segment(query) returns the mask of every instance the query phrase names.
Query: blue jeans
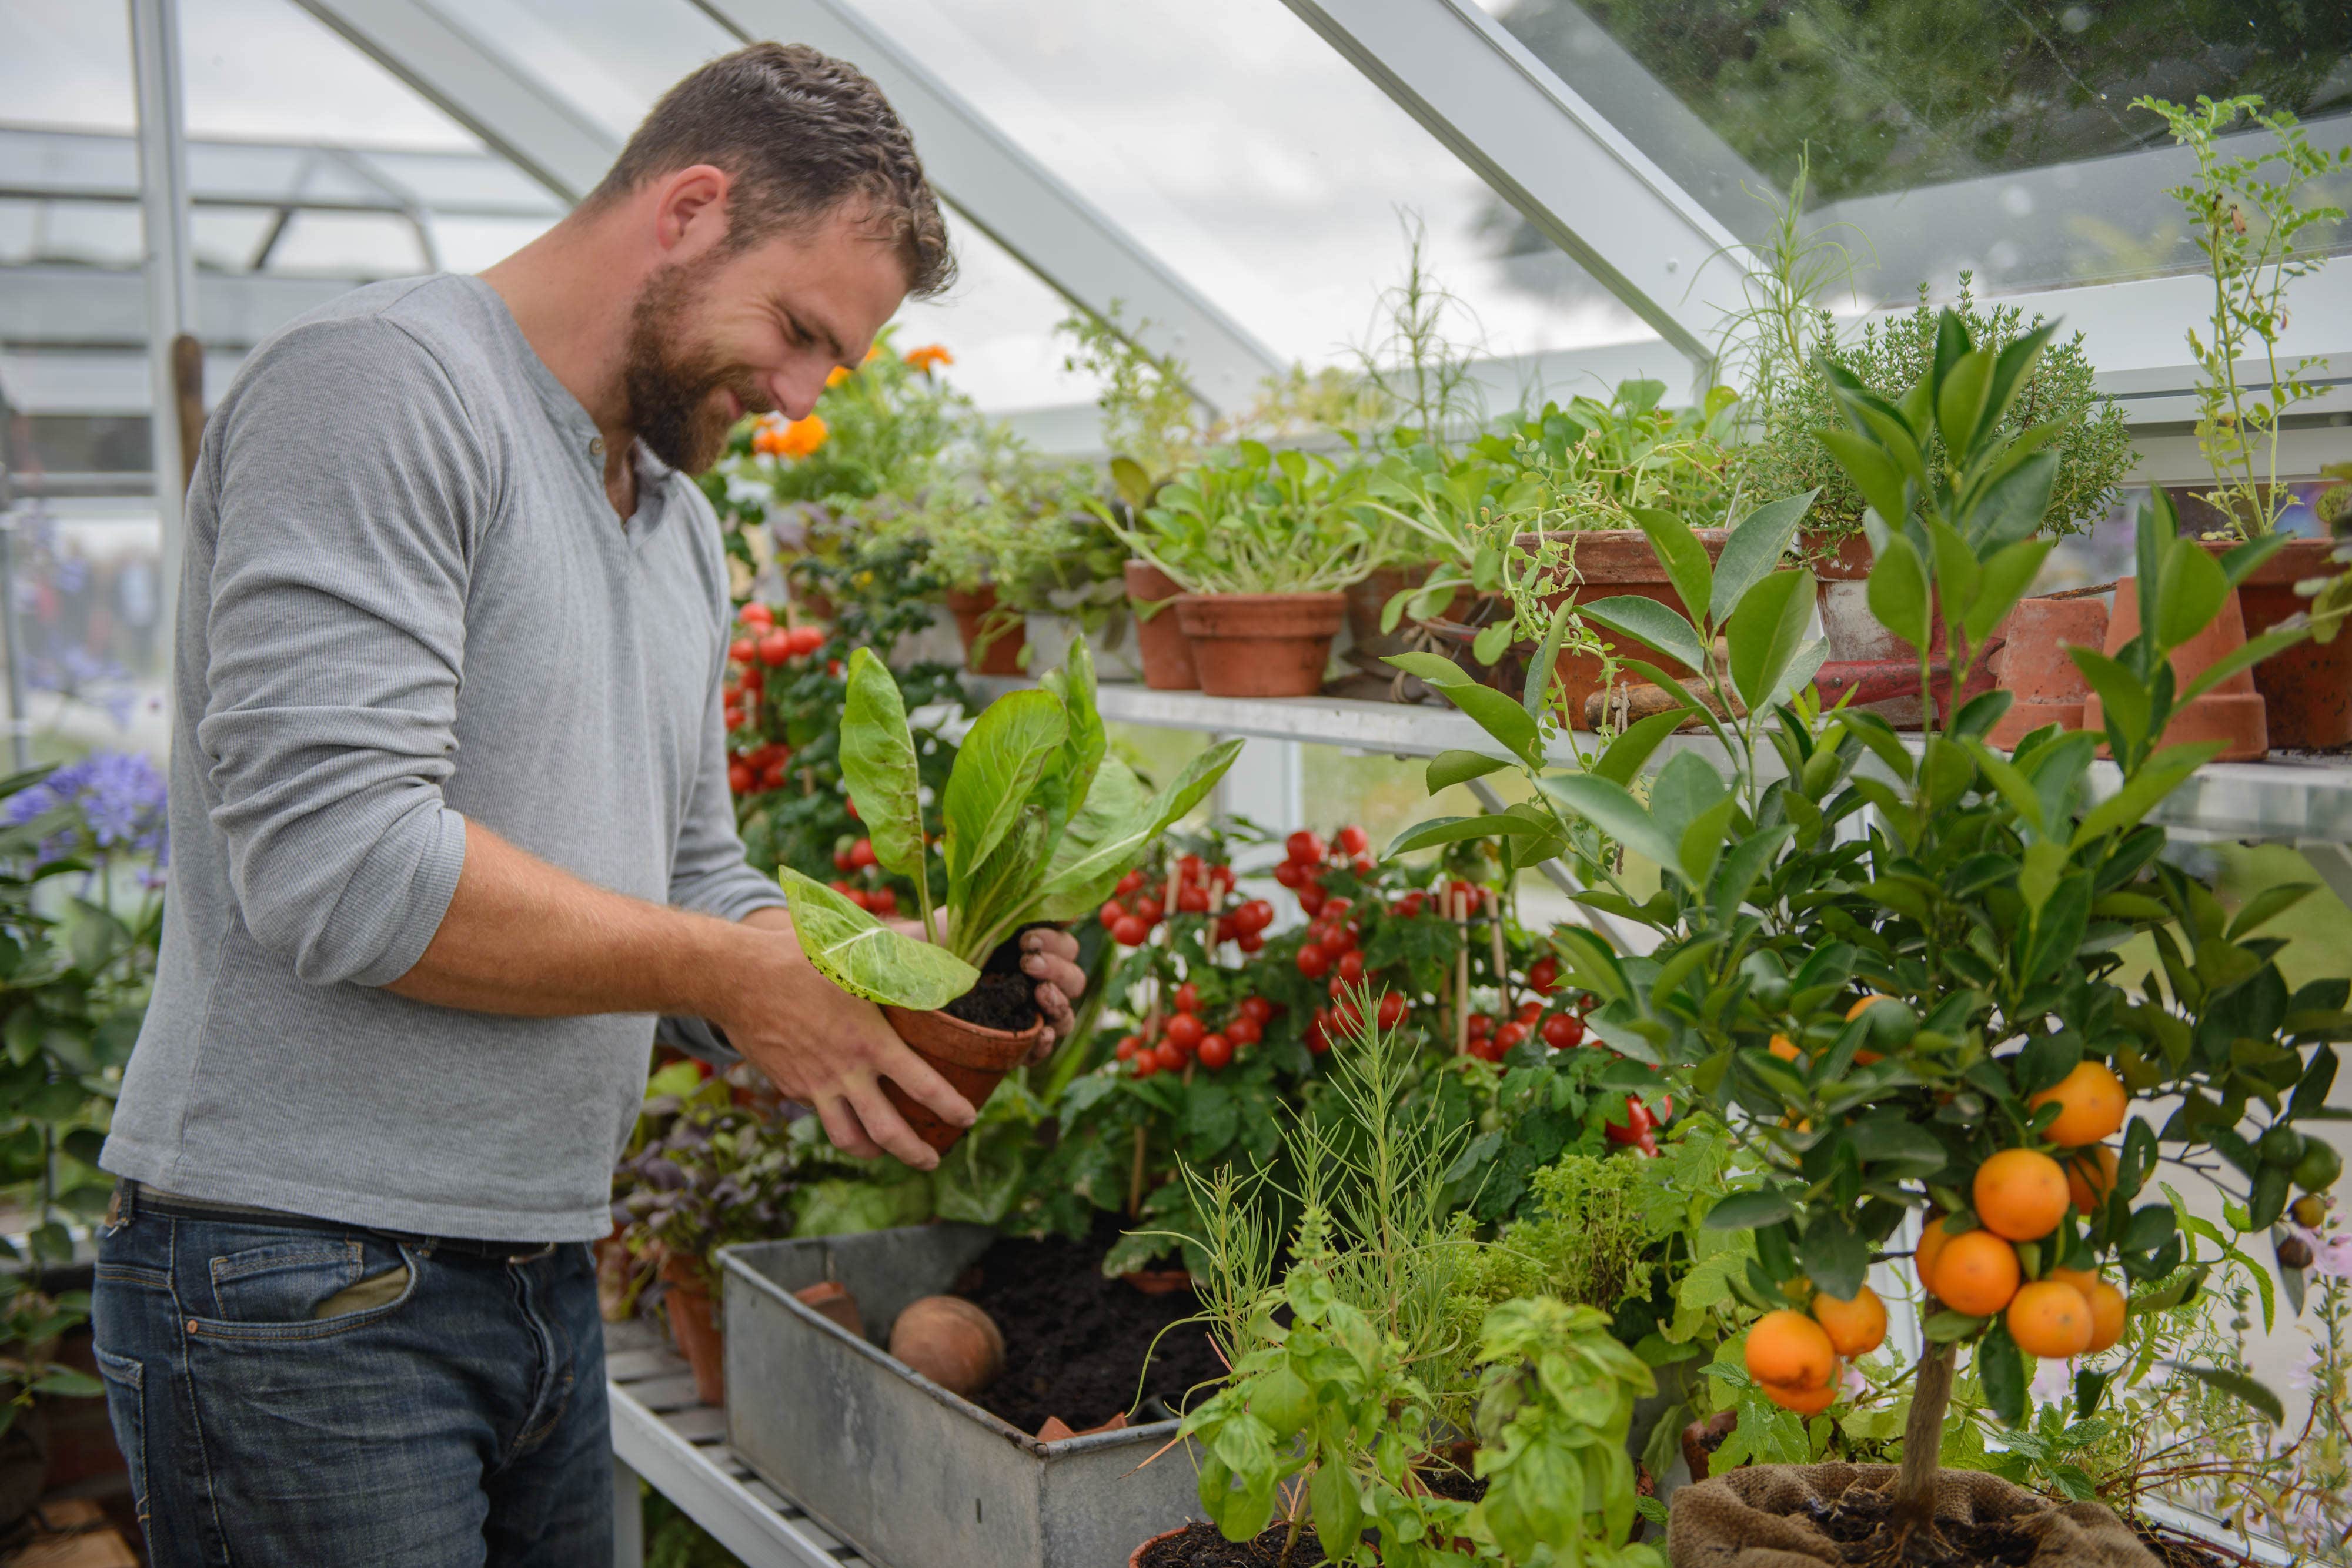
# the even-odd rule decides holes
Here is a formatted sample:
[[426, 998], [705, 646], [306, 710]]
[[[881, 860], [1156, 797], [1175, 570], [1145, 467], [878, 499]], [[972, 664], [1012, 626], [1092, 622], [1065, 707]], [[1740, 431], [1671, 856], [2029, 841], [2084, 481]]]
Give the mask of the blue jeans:
[[397, 1235], [293, 1217], [220, 1216], [134, 1192], [101, 1239], [92, 1310], [95, 1351], [155, 1568], [610, 1568], [614, 1516], [603, 1335], [589, 1249], [576, 1243], [484, 1254], [479, 1245]]

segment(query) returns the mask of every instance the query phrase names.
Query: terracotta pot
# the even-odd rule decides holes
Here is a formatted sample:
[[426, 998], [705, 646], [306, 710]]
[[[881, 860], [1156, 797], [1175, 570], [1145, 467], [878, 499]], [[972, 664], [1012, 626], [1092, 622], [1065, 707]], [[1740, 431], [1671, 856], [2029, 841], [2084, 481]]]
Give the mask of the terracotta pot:
[[676, 1343], [691, 1366], [698, 1396], [704, 1405], [716, 1407], [725, 1406], [723, 1333], [714, 1314], [714, 1304], [684, 1259], [667, 1257], [660, 1272], [667, 1284], [664, 1303]]
[[[1619, 595], [1646, 598], [1681, 613], [1689, 613], [1644, 533], [1639, 529], [1586, 530], [1568, 537], [1573, 539], [1573, 562], [1584, 580], [1574, 594], [1580, 605]], [[1556, 680], [1564, 693], [1562, 707], [1570, 724], [1576, 728], [1591, 728], [1587, 716], [1589, 697], [1604, 689], [1601, 658], [1587, 653], [1562, 653], [1555, 666]], [[1591, 628], [1620, 659], [1637, 658], [1653, 664], [1672, 677], [1694, 674], [1685, 666], [1629, 641], [1622, 642], [1595, 627]], [[1700, 528], [1693, 530], [1712, 560], [1719, 559], [1729, 529]], [[1569, 596], [1564, 593], [1549, 597], [1546, 604], [1554, 609]], [[1533, 548], [1538, 537], [1523, 535], [1521, 543]]]
[[1147, 617], [1141, 607], [1172, 601], [1184, 591], [1156, 567], [1141, 560], [1128, 560], [1122, 569], [1129, 598], [1138, 608], [1135, 620], [1145, 686], [1157, 690], [1198, 690], [1200, 685], [1192, 643], [1183, 632], [1172, 605]]
[[[2259, 664], [2252, 672], [2253, 685], [2264, 700], [2270, 745], [2280, 749], [2317, 750], [2352, 747], [2352, 632], [2340, 632], [2331, 643], [2321, 643], [2308, 639]], [[2246, 636], [2257, 638], [2293, 615], [2309, 611], [2311, 601], [2294, 591], [2297, 581], [2340, 573], [2348, 568], [2330, 559], [2336, 542], [2330, 539], [2296, 539], [2283, 547], [2237, 589]], [[2207, 548], [2221, 554], [2231, 546], [2208, 544]]]
[[1703, 1420], [1695, 1420], [1686, 1425], [1679, 1435], [1680, 1448], [1692, 1481], [1702, 1481], [1709, 1477], [1713, 1452], [1737, 1427], [1737, 1411], [1723, 1411]]
[[1151, 1538], [1138, 1546], [1130, 1554], [1129, 1568], [1143, 1568], [1144, 1553], [1152, 1546], [1160, 1542], [1183, 1534], [1190, 1526], [1181, 1525], [1174, 1529]]
[[838, 1281], [826, 1281], [793, 1291], [794, 1298], [854, 1337], [865, 1338], [862, 1316], [855, 1295]]
[[[1840, 541], [1832, 550], [1819, 535], [1804, 535], [1803, 549], [1815, 571], [1817, 605], [1831, 662], [1841, 663], [1914, 662], [1918, 651], [1880, 624], [1869, 607], [1867, 581], [1874, 558], [1865, 536], [1856, 533]], [[1906, 695], [1853, 705], [1881, 716], [1899, 729], [1919, 729], [1924, 723], [1924, 706], [1917, 695]], [[1931, 613], [1930, 653], [1940, 653], [1946, 649], [1941, 615]]]
[[1345, 595], [1333, 592], [1267, 594], [1181, 594], [1174, 604], [1183, 632], [1192, 640], [1202, 690], [1211, 695], [1254, 698], [1314, 695], [1320, 689], [1333, 641], [1345, 617]]
[[2010, 710], [1989, 735], [1989, 744], [2010, 750], [2027, 734], [2053, 722], [2068, 729], [2083, 728], [2084, 706], [2091, 690], [2066, 650], [2071, 647], [2103, 648], [2108, 620], [2107, 607], [2095, 597], [2074, 599], [2028, 598], [2021, 601], [2005, 620], [2000, 633], [2005, 640], [1989, 661], [2000, 687], [2015, 695]]
[[1433, 570], [1433, 564], [1425, 563], [1407, 568], [1380, 568], [1345, 591], [1347, 622], [1353, 649], [1370, 661], [1408, 651], [1411, 644], [1405, 632], [1410, 619], [1401, 618], [1395, 632], [1384, 632], [1380, 629], [1387, 602], [1398, 592], [1423, 585]]
[[1162, 1296], [1192, 1289], [1192, 1278], [1188, 1269], [1180, 1266], [1175, 1268], [1138, 1270], [1118, 1276], [1121, 1281], [1140, 1293], [1149, 1296]]
[[1125, 1430], [1129, 1424], [1125, 1412], [1120, 1412], [1103, 1423], [1083, 1429], [1074, 1429], [1058, 1416], [1048, 1416], [1036, 1434], [1039, 1442], [1052, 1442], [1066, 1440], [1074, 1437]]
[[1819, 581], [1863, 581], [1868, 578], [1873, 558], [1866, 536], [1858, 530], [1832, 542], [1825, 533], [1807, 528], [1800, 533], [1799, 552]]
[[[1042, 1017], [1030, 1029], [1015, 1033], [967, 1023], [941, 1011], [919, 1012], [886, 1005], [884, 1014], [902, 1040], [952, 1084], [975, 1109], [985, 1103], [1003, 1078], [1034, 1051], [1047, 1026]], [[962, 1136], [964, 1129], [942, 1121], [886, 1077], [882, 1082], [887, 1096], [918, 1134], [933, 1148], [944, 1152]]]
[[968, 672], [978, 674], [1013, 676], [1022, 674], [1022, 653], [1025, 646], [1025, 625], [1021, 618], [1000, 613], [994, 585], [987, 583], [975, 591], [950, 589], [944, 599], [956, 619]]
[[[2215, 761], [2260, 761], [2269, 751], [2263, 701], [2247, 671], [2241, 670], [2175, 713], [2162, 738], [2166, 744], [2216, 739], [2226, 742]], [[2238, 594], [2231, 591], [2211, 624], [2169, 655], [2177, 684], [2184, 685], [2220, 657], [2242, 645], [2245, 637]], [[2118, 580], [2104, 649], [2111, 656], [2139, 635], [2141, 628], [2135, 578]], [[2083, 727], [2094, 732], [2104, 731], [2101, 700], [2095, 694], [2085, 701]]]
[[907, 1306], [894, 1322], [889, 1341], [889, 1354], [940, 1386], [968, 1399], [987, 1387], [1003, 1369], [1004, 1345], [1000, 1328], [984, 1310], [966, 1299], [947, 1294], [919, 1298]]

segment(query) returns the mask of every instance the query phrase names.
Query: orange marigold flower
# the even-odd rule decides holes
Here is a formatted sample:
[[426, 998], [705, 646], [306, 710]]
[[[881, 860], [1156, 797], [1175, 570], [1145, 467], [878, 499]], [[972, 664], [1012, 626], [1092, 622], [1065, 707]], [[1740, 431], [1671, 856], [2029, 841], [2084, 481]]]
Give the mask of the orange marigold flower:
[[883, 357], [883, 349], [877, 344], [870, 345], [863, 362], [872, 362]]
[[795, 459], [807, 457], [820, 448], [829, 437], [829, 428], [823, 418], [813, 414], [808, 417], [792, 422], [779, 433], [775, 449], [782, 455]]
[[928, 373], [936, 366], [955, 363], [952, 354], [941, 345], [932, 344], [911, 350], [904, 358], [909, 366]]
[[829, 371], [825, 384], [828, 389], [837, 387], [848, 379], [852, 373], [851, 370], [847, 367], [836, 365]]

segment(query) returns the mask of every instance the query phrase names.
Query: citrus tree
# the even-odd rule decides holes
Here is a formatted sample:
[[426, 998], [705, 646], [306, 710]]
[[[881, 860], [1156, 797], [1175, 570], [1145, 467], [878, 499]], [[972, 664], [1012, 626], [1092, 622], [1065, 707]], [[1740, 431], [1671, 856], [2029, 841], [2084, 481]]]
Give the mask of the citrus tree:
[[[2165, 1160], [2220, 1182], [2241, 1231], [2275, 1228], [2294, 1188], [2332, 1185], [2333, 1155], [2297, 1127], [2326, 1113], [2350, 983], [2286, 986], [2266, 925], [2309, 888], [2276, 889], [2231, 915], [2203, 884], [2159, 859], [2166, 834], [2147, 819], [2218, 747], [2162, 742], [2170, 717], [2190, 697], [2299, 634], [2275, 633], [2183, 684], [2168, 655], [2213, 619], [2231, 586], [2268, 556], [2266, 540], [2216, 556], [2180, 538], [2162, 495], [2141, 517], [2137, 552], [2144, 632], [2115, 655], [2074, 653], [2103, 704], [2105, 735], [2038, 730], [2005, 758], [1983, 741], [2011, 701], [2004, 692], [1940, 702], [1937, 690], [1961, 691], [2050, 547], [2035, 537], [2055, 477], [2049, 427], [1993, 437], [2049, 331], [1990, 351], [1947, 315], [1929, 372], [1896, 403], [1825, 366], [1851, 424], [1822, 436], [1870, 503], [1874, 613], [1919, 652], [1927, 729], [1911, 743], [1870, 713], [1822, 710], [1806, 683], [1821, 654], [1803, 642], [1810, 575], [1769, 569], [1795, 520], [1764, 507], [1738, 524], [1715, 565], [1677, 517], [1641, 515], [1690, 617], [1640, 600], [1601, 600], [1581, 613], [1702, 673], [1684, 711], [1633, 727], [1580, 773], [1538, 777], [1539, 800], [1586, 871], [1584, 902], [1654, 934], [1655, 949], [1635, 956], [1580, 926], [1555, 934], [1567, 979], [1607, 999], [1587, 1024], [1620, 1051], [1661, 1064], [1734, 1128], [1769, 1174], [1763, 1187], [1717, 1201], [1706, 1224], [1750, 1234], [1755, 1257], [1728, 1281], [1768, 1312], [1748, 1332], [1746, 1373], [1781, 1407], [1817, 1415], [1840, 1398], [1842, 1362], [1882, 1344], [1887, 1315], [1864, 1279], [1872, 1263], [1899, 1255], [1908, 1217], [1927, 1222], [1914, 1258], [1928, 1297], [1892, 1523], [1906, 1532], [1928, 1521], [1955, 1363], [1965, 1348], [1993, 1412], [2012, 1423], [2026, 1414], [2031, 1356], [2068, 1357], [2117, 1343], [2137, 1309], [2173, 1304], [2190, 1289], [2171, 1204], [2138, 1201]], [[1675, 726], [1691, 718], [1713, 733], [1715, 756], [1682, 749], [1638, 796], [1629, 784]], [[1532, 773], [1540, 757], [1520, 721], [1486, 704], [1464, 706]], [[1659, 891], [1637, 900], [1622, 872], [1626, 851], [1657, 862]], [[2270, 1396], [2227, 1370], [2185, 1368], [2258, 1402]], [[2077, 1407], [2096, 1406], [2101, 1380], [2083, 1373]]]

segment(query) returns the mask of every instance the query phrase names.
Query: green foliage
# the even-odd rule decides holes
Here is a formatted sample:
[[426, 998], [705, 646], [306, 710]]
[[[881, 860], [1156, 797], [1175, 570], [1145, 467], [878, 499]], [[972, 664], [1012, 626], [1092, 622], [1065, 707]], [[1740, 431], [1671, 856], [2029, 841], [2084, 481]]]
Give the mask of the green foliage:
[[1140, 559], [1150, 561], [1189, 591], [1203, 593], [1284, 593], [1333, 591], [1366, 575], [1375, 563], [1374, 512], [1368, 504], [1365, 472], [1360, 467], [1340, 468], [1318, 454], [1272, 449], [1259, 441], [1246, 440], [1219, 450], [1162, 485], [1129, 527], [1098, 505], [1098, 513]]
[[[1074, 344], [1064, 359], [1064, 370], [1098, 380], [1103, 441], [1115, 460], [1114, 478], [1131, 504], [1141, 505], [1152, 486], [1199, 457], [1213, 435], [1186, 381], [1182, 361], [1151, 354], [1136, 341], [1151, 322], [1139, 319], [1131, 330], [1123, 324], [1120, 302], [1114, 300], [1104, 317], [1075, 309], [1057, 325], [1056, 330]], [[1131, 476], [1117, 470], [1120, 460], [1132, 468]]]
[[[2322, 395], [2325, 388], [2304, 379], [2328, 362], [2317, 356], [2283, 366], [2277, 349], [2288, 315], [2287, 291], [2294, 280], [2315, 274], [2326, 258], [2325, 246], [2347, 214], [2341, 206], [2302, 200], [2310, 183], [2352, 167], [2352, 148], [2315, 149], [2292, 112], [2263, 112], [2261, 94], [2245, 94], [2218, 101], [2200, 94], [2193, 109], [2142, 95], [2131, 106], [2162, 115], [2175, 141], [2189, 148], [2196, 159], [2197, 178], [2166, 192], [2181, 204], [2214, 284], [2210, 337], [2189, 329], [2188, 343], [2202, 372], [2197, 436], [2217, 489], [2205, 497], [2242, 538], [2267, 536], [2294, 497], [2279, 486], [2280, 421], [2300, 402]], [[2226, 156], [2220, 139], [2242, 117], [2271, 133], [2272, 144], [2256, 153]], [[2260, 357], [2267, 374], [2266, 387], [2242, 384], [2238, 366]]]
[[[792, 1141], [789, 1124], [734, 1104], [726, 1081], [704, 1078], [698, 1063], [679, 1062], [656, 1075], [614, 1179], [614, 1217], [629, 1253], [645, 1261], [644, 1276], [656, 1271], [663, 1256], [681, 1260], [715, 1299], [719, 1277], [715, 1251], [724, 1245], [790, 1234], [803, 1163]], [[627, 1293], [633, 1300], [641, 1277]]]

